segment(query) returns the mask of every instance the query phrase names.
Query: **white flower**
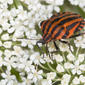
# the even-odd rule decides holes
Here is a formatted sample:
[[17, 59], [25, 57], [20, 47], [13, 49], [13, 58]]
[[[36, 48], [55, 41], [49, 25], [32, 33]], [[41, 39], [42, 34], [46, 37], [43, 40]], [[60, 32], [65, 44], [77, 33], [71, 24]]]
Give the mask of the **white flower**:
[[8, 33], [12, 33], [16, 30], [14, 29], [16, 28], [12, 27], [6, 31], [8, 31]]
[[74, 65], [72, 63], [68, 62], [64, 63], [65, 70], [66, 69], [70, 69], [74, 67]]
[[63, 5], [64, 1], [65, 0], [55, 0], [57, 1], [54, 0], [57, 6], [58, 5]]
[[[27, 20], [28, 15], [27, 17], [27, 11], [24, 11], [22, 7], [23, 6], [18, 6], [18, 9], [19, 7], [21, 11], [20, 12], [17, 17], [18, 19], [24, 21], [26, 18]], [[22, 18], [22, 16], [23, 16], [23, 17]]]
[[75, 5], [79, 5], [80, 7], [84, 7], [85, 5], [85, 1], [83, 0], [68, 0], [72, 3], [71, 4]]
[[21, 50], [23, 49], [19, 46], [14, 46], [13, 48], [14, 50], [13, 54], [18, 55], [23, 55], [24, 54], [24, 50]]
[[42, 79], [42, 75], [40, 75], [44, 72], [41, 70], [37, 71], [34, 69], [33, 68], [32, 73], [29, 73], [27, 77], [29, 78], [27, 79], [32, 79], [35, 84], [37, 81]]
[[10, 71], [6, 71], [6, 73], [2, 73], [1, 76], [5, 79], [3, 81], [8, 85], [13, 85], [14, 81], [16, 81], [16, 77], [13, 75], [11, 75]]
[[6, 48], [11, 48], [12, 44], [12, 42], [11, 41], [7, 41], [3, 43], [3, 46]]
[[2, 46], [3, 45], [1, 40], [0, 42], [0, 46]]
[[57, 5], [63, 5], [64, 1], [65, 0], [46, 0], [46, 2], [51, 4], [55, 6], [55, 5], [59, 6]]
[[76, 85], [80, 84], [80, 81], [78, 77], [75, 77], [72, 82], [74, 82], [72, 83]]
[[68, 85], [71, 77], [71, 75], [65, 74], [64, 74], [61, 81], [61, 85]]
[[[59, 47], [61, 51], [65, 52], [66, 51], [70, 52], [69, 47], [68, 45], [63, 43], [59, 43]], [[70, 46], [72, 51], [74, 50], [72, 46]]]
[[63, 61], [63, 57], [59, 54], [57, 55], [53, 55], [53, 57], [56, 61], [57, 62], [62, 62]]
[[0, 35], [3, 31], [0, 27]]
[[27, 55], [23, 57], [20, 57], [17, 63], [17, 68], [21, 69], [22, 71], [23, 69], [27, 72], [29, 72], [34, 69], [34, 65], [33, 67], [32, 62], [30, 59], [28, 62], [28, 55]]
[[81, 83], [85, 83], [85, 76], [81, 75], [80, 75], [79, 79]]
[[28, 43], [28, 40], [26, 39], [18, 39], [16, 40], [21, 42], [21, 46], [24, 47], [26, 47]]
[[85, 54], [79, 54], [78, 58], [79, 62], [83, 62], [85, 58]]
[[73, 54], [69, 53], [67, 56], [67, 59], [70, 61], [74, 61], [75, 60], [75, 56]]
[[83, 35], [78, 37], [77, 37], [75, 41], [74, 39], [74, 42], [77, 48], [78, 47], [85, 48], [85, 36]]
[[58, 64], [56, 68], [57, 71], [60, 72], [64, 72], [64, 69], [62, 65]]
[[43, 60], [38, 52], [33, 53], [30, 57], [30, 60], [34, 62], [35, 64], [39, 64], [40, 62], [43, 63], [44, 63], [44, 60]]
[[13, 38], [20, 38], [24, 37], [24, 26], [16, 26], [20, 28], [17, 29], [16, 27], [17, 31], [16, 29], [13, 35]]
[[68, 84], [67, 80], [62, 80], [61, 83], [61, 85], [68, 85]]
[[72, 69], [72, 74], [76, 74], [76, 72], [79, 76], [82, 72], [83, 71], [85, 71], [85, 64], [83, 64], [79, 65], [79, 61], [77, 61], [79, 60], [75, 61]]
[[[28, 79], [28, 78], [22, 77], [22, 82], [18, 83], [17, 85], [31, 85], [33, 83], [32, 80]], [[15, 85], [16, 85], [16, 84]]]
[[72, 76], [68, 74], [64, 74], [63, 77], [63, 79], [67, 80], [69, 82], [71, 77]]
[[10, 38], [8, 33], [4, 34], [1, 36], [2, 41], [3, 40], [9, 40]]
[[[15, 62], [17, 61], [15, 60], [16, 58], [14, 58], [14, 57], [12, 58], [12, 57], [11, 58], [7, 56], [5, 56], [3, 64], [4, 66], [7, 66], [7, 69], [9, 72], [12, 69], [12, 67], [16, 67], [16, 65]], [[15, 65], [15, 66], [14, 66]]]
[[54, 72], [49, 72], [51, 73], [47, 73], [47, 79], [50, 80], [54, 79], [56, 77], [56, 73]]
[[9, 57], [10, 58], [12, 54], [11, 51], [6, 49], [4, 52], [5, 57]]
[[41, 81], [40, 80], [38, 85], [52, 85], [52, 81], [51, 80], [43, 79]]

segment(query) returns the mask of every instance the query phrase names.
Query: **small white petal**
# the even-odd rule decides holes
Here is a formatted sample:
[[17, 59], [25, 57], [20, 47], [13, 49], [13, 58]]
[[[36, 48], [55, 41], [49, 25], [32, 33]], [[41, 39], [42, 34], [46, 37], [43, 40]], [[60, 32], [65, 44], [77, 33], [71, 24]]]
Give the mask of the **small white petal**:
[[74, 82], [72, 83], [77, 85], [80, 84], [80, 79], [79, 81], [78, 77], [75, 77], [72, 82]]
[[62, 65], [58, 64], [58, 66], [56, 68], [57, 71], [60, 72], [64, 72], [64, 69]]

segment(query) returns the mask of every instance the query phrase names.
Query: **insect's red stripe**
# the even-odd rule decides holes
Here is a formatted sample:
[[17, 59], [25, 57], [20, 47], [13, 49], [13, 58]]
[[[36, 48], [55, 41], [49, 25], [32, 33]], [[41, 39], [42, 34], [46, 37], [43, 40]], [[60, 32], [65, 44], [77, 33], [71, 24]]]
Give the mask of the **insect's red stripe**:
[[48, 38], [49, 36], [50, 35], [52, 34], [49, 34], [49, 35], [48, 34], [44, 40], [47, 42], [45, 43], [47, 43], [52, 40], [52, 37]]
[[78, 29], [81, 30], [83, 29], [79, 27]]
[[[58, 21], [52, 24], [52, 25], [48, 32], [47, 31], [47, 29], [45, 29], [45, 33], [47, 33], [49, 34], [56, 25], [58, 25], [58, 24], [66, 19], [73, 17], [75, 17], [75, 16], [75, 15], [71, 15], [71, 16], [66, 17], [62, 18]], [[76, 16], [77, 16], [81, 16], [79, 15], [77, 15]]]
[[[63, 12], [60, 13], [61, 15], [57, 17], [57, 14], [55, 14], [55, 17], [50, 18], [52, 19], [49, 19], [48, 23], [47, 21], [46, 19], [46, 22], [44, 22], [41, 27], [41, 30], [42, 28], [44, 35], [43, 34], [43, 38], [45, 34], [49, 33], [47, 31], [47, 29], [48, 27], [51, 22], [58, 18], [60, 18], [68, 15], [69, 13], [69, 15], [73, 13], [69, 12], [61, 13]], [[44, 29], [44, 25], [46, 25], [46, 26]], [[46, 23], [47, 22], [47, 25]]]
[[81, 24], [79, 28], [77, 29], [82, 30], [82, 28], [85, 26]]
[[81, 24], [80, 26], [83, 27], [85, 26]]
[[45, 22], [44, 20], [41, 26], [41, 29], [43, 29], [43, 27], [47, 20]]
[[82, 23], [85, 24], [85, 23], [84, 19]]
[[69, 35], [65, 38], [69, 38], [72, 34], [73, 35], [74, 32], [76, 28], [77, 28], [80, 23], [78, 23], [69, 31]]
[[47, 24], [45, 28], [46, 29], [42, 28], [44, 29], [44, 34], [48, 33], [47, 32], [47, 29], [48, 27], [55, 19], [60, 18], [63, 16], [67, 15], [68, 13], [69, 15], [73, 13], [68, 12], [64, 13], [66, 14], [61, 14], [61, 15], [57, 17], [57, 16], [50, 19]]
[[[77, 19], [76, 19], [66, 23], [63, 25], [66, 27], [72, 24], [73, 23], [78, 22], [76, 21], [81, 21], [81, 18]], [[53, 39], [56, 34], [57, 34], [58, 30], [63, 26], [61, 26], [57, 28], [58, 29], [54, 31], [52, 35], [52, 37]], [[60, 36], [60, 35], [59, 34], [59, 36]]]
[[66, 32], [66, 27], [64, 27], [64, 28], [60, 34], [59, 35], [59, 36], [54, 39], [61, 39]]
[[[78, 20], [81, 19], [80, 17], [79, 19], [75, 19], [65, 23], [68, 23], [68, 24], [61, 25], [60, 26], [56, 28], [56, 30], [55, 31], [53, 31], [53, 33], [52, 33], [52, 38], [54, 38], [55, 35], [56, 35], [56, 34], [62, 26], [65, 26], [65, 27], [69, 25], [69, 23], [72, 24], [75, 20]], [[48, 35], [51, 33], [52, 29], [57, 25], [57, 22], [56, 22], [51, 27], [47, 35], [46, 35], [46, 37], [43, 38], [47, 38]], [[79, 16], [79, 15], [78, 15]], [[72, 16], [71, 17], [72, 17]], [[71, 22], [71, 23], [70, 23]]]

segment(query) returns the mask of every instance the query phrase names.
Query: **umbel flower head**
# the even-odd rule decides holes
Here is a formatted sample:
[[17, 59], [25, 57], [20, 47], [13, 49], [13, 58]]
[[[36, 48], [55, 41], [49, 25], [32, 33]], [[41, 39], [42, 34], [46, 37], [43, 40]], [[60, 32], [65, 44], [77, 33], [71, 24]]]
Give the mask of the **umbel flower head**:
[[[82, 12], [85, 11], [85, 1], [83, 0], [0, 0], [0, 85], [55, 85], [85, 85], [85, 35], [77, 37], [77, 38], [68, 41], [71, 41], [71, 48], [73, 52], [72, 54], [69, 50], [69, 49], [68, 45], [60, 43], [56, 41], [60, 49], [60, 51], [56, 53], [50, 54], [50, 58], [47, 52], [46, 51], [44, 46], [40, 45], [41, 47], [44, 51], [44, 58], [43, 56], [36, 46], [36, 42], [38, 41], [34, 40], [35, 39], [39, 39], [42, 37], [41, 33], [41, 29], [39, 23], [44, 20], [45, 20], [53, 15], [53, 13], [62, 11], [62, 7], [65, 6], [67, 1], [69, 1], [69, 3], [73, 5], [77, 5], [82, 8]], [[51, 41], [48, 45], [49, 48], [48, 48], [50, 52], [55, 50], [54, 46], [52, 42]], [[30, 39], [32, 39], [33, 37], [33, 40]]]

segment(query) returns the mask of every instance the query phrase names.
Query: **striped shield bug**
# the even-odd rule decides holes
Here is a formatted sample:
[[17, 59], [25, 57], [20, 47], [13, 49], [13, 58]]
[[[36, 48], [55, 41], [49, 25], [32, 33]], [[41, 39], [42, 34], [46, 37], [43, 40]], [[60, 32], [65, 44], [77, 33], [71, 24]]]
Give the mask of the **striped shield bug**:
[[85, 34], [85, 33], [79, 33], [83, 28], [85, 24], [85, 21], [84, 20], [79, 14], [70, 12], [64, 12], [60, 13], [57, 13], [53, 15], [53, 16], [48, 19], [43, 21], [40, 23], [41, 28], [43, 35], [41, 40], [40, 38], [39, 42], [38, 40], [36, 44], [41, 51], [43, 50], [39, 47], [38, 43], [46, 44], [51, 41], [53, 41], [54, 45], [57, 51], [59, 49], [58, 46], [57, 46], [55, 41], [58, 40], [61, 42], [69, 45], [69, 49], [71, 50], [70, 45], [70, 43], [64, 40], [61, 39], [67, 39], [77, 37], [81, 35]]

